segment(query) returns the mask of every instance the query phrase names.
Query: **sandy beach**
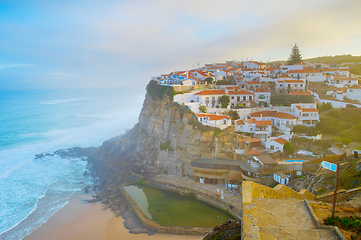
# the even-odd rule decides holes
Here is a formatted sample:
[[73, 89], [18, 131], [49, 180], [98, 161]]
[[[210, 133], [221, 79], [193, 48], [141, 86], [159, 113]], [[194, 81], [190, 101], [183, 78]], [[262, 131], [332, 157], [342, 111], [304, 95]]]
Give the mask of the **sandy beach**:
[[124, 220], [121, 216], [117, 217], [109, 210], [103, 210], [104, 206], [100, 203], [86, 203], [85, 200], [90, 199], [90, 195], [85, 195], [79, 194], [70, 199], [69, 203], [52, 216], [49, 220], [29, 235], [24, 238], [24, 240], [73, 240], [111, 240], [120, 239], [124, 240], [157, 239], [201, 239], [201, 236], [174, 235], [164, 234], [155, 234], [150, 236], [147, 234], [131, 234], [124, 226]]

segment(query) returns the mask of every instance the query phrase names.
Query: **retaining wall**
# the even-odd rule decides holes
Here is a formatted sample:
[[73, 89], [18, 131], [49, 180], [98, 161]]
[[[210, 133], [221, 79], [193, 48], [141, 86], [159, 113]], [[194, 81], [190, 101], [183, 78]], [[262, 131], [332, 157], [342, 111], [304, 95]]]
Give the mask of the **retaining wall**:
[[[342, 189], [337, 191], [337, 195], [336, 202], [339, 202], [347, 200], [351, 198], [360, 193], [361, 193], [361, 187], [357, 188], [351, 189], [350, 190], [346, 190]], [[317, 201], [321, 201], [329, 203], [333, 203], [333, 198], [334, 192], [330, 192], [317, 196], [316, 199]]]

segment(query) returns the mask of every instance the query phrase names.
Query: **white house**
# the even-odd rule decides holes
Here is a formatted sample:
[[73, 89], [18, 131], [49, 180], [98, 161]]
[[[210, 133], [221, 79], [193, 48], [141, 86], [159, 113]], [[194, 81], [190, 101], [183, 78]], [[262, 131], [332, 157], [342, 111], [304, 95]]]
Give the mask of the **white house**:
[[291, 92], [292, 91], [304, 91], [305, 89], [305, 81], [301, 79], [297, 80], [277, 80], [275, 84], [275, 89], [278, 94], [287, 94]]
[[224, 129], [230, 126], [231, 126], [231, 118], [227, 116], [223, 115], [208, 114], [200, 113], [196, 113], [199, 122], [200, 122], [205, 125], [211, 126], [213, 127], [217, 127], [221, 129]]
[[242, 132], [253, 133], [255, 137], [261, 139], [265, 139], [271, 136], [272, 132], [272, 123], [270, 120], [266, 121], [258, 121], [254, 119], [240, 119], [235, 121], [235, 130], [238, 131]]
[[298, 118], [288, 113], [281, 112], [277, 112], [273, 117], [273, 126], [277, 128], [282, 131], [287, 132], [291, 131], [291, 130], [297, 123]]
[[332, 85], [341, 88], [346, 86], [349, 85], [349, 86], [358, 85], [358, 80], [354, 78], [348, 77], [345, 75], [329, 75], [328, 77], [327, 75], [328, 85]]
[[254, 91], [260, 88], [261, 88], [261, 83], [258, 81], [246, 81], [246, 86], [248, 91]]
[[259, 65], [259, 63], [255, 61], [245, 61], [243, 64], [243, 68], [258, 69]]
[[220, 97], [226, 94], [225, 90], [204, 90], [194, 94], [194, 101], [199, 103], [208, 107], [215, 107], [218, 105], [220, 105], [220, 100], [219, 102]]
[[291, 104], [291, 108], [295, 115], [298, 117], [297, 124], [301, 124], [307, 126], [315, 126], [316, 123], [319, 122], [319, 116], [318, 111], [316, 105], [316, 103], [298, 103], [296, 104]]
[[230, 90], [226, 92], [230, 99], [230, 104], [231, 108], [245, 107], [249, 107], [252, 105], [253, 101], [253, 93], [243, 90], [233, 90], [235, 91]]
[[274, 173], [274, 180], [280, 184], [287, 185], [289, 182], [289, 177], [285, 174], [281, 172], [276, 172], [278, 173]]
[[311, 82], [324, 81], [326, 80], [326, 78], [323, 73], [319, 70], [313, 68], [307, 67], [309, 68], [305, 68], [298, 70], [290, 70], [287, 72], [285, 73], [294, 78], [300, 79], [298, 78], [304, 78], [309, 81]]
[[265, 107], [269, 106], [271, 97], [271, 92], [268, 90], [264, 88], [258, 88], [258, 89], [254, 91], [254, 103], [259, 106]]
[[283, 152], [283, 147], [286, 142], [289, 142], [285, 139], [280, 137], [270, 137], [272, 138], [267, 138], [266, 141], [265, 148], [271, 152], [276, 152], [278, 151]]

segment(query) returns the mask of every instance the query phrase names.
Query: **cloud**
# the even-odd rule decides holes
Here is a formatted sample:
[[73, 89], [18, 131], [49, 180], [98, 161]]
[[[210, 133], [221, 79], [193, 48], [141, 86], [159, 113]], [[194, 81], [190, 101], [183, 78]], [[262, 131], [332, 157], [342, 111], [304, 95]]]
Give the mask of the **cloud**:
[[320, 55], [328, 55], [348, 53], [361, 56], [360, 42], [361, 34], [357, 31], [361, 18], [357, 11], [361, 6], [361, 2], [356, 0], [298, 1], [275, 0], [246, 1], [182, 0], [169, 1], [165, 0], [143, 1], [139, 0], [129, 1], [69, 1], [55, 2], [30, 0], [25, 2], [8, 2], [5, 7], [0, 6], [0, 30], [3, 34], [0, 40], [0, 63], [5, 66], [16, 66], [17, 72], [2, 68], [0, 72], [0, 78], [8, 78], [16, 84], [15, 78], [34, 83], [34, 87], [64, 87], [65, 82], [68, 87], [85, 87], [135, 85], [144, 86], [151, 76], [176, 70], [191, 68], [199, 64], [230, 60], [254, 59], [263, 61], [287, 59], [294, 42], [299, 45], [304, 58]]

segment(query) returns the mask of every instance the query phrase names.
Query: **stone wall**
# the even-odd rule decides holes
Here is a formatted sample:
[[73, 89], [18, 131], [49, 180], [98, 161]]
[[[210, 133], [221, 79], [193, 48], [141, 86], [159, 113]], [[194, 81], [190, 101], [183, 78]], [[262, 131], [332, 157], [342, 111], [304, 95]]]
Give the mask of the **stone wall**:
[[252, 198], [256, 197], [257, 198], [262, 198], [281, 199], [289, 197], [292, 198], [303, 199], [314, 200], [315, 196], [307, 190], [303, 189], [299, 192], [297, 192], [284, 185], [280, 184], [278, 185], [274, 188], [267, 187], [250, 181], [243, 181], [242, 183], [243, 201], [244, 204], [251, 204], [252, 202]]
[[[346, 190], [342, 189], [337, 191], [337, 195], [336, 202], [339, 202], [347, 200], [353, 197], [361, 192], [361, 187], [357, 188], [351, 189], [350, 190]], [[317, 202], [318, 201], [321, 201], [329, 203], [331, 203], [333, 202], [333, 198], [334, 192], [329, 192], [316, 197]]]
[[234, 206], [225, 200], [220, 199], [220, 198], [210, 194], [209, 192], [204, 191], [195, 189], [195, 188], [191, 189], [187, 187], [184, 187], [176, 185], [171, 183], [167, 183], [155, 180], [151, 180], [153, 181], [146, 181], [146, 184], [152, 187], [153, 187], [169, 191], [171, 191], [179, 193], [183, 195], [188, 194], [194, 194], [196, 198], [197, 199], [208, 204], [210, 204], [223, 210], [228, 212], [238, 219], [241, 219], [242, 213], [242, 209]]

